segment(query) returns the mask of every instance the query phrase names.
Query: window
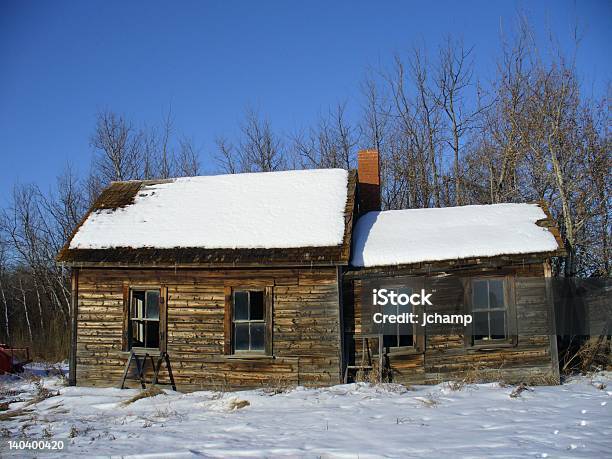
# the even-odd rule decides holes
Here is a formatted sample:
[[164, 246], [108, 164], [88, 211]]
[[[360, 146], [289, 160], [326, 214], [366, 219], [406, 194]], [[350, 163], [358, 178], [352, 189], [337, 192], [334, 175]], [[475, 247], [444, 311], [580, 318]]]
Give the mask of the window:
[[[414, 328], [413, 324], [398, 323], [394, 324], [385, 324], [384, 327], [383, 346], [388, 349], [407, 347], [411, 347], [414, 346]], [[392, 314], [396, 315], [413, 312], [413, 307], [410, 303], [405, 305], [393, 305], [389, 304], [384, 307], [383, 314]], [[412, 295], [414, 289], [410, 288], [396, 288], [395, 290], [399, 295], [403, 294]]]
[[508, 299], [506, 280], [502, 278], [494, 278], [490, 279], [473, 279], [471, 283], [471, 309], [473, 317], [472, 332], [472, 336], [473, 344], [483, 344], [508, 341], [511, 329]]
[[160, 347], [160, 290], [131, 290], [131, 302], [129, 311], [128, 336], [128, 350], [135, 347], [156, 349]]
[[266, 331], [266, 317], [265, 296], [264, 291], [256, 290], [235, 290], [233, 293], [233, 330], [232, 335], [234, 352], [259, 352], [264, 353], [266, 349], [266, 343], [265, 339]]

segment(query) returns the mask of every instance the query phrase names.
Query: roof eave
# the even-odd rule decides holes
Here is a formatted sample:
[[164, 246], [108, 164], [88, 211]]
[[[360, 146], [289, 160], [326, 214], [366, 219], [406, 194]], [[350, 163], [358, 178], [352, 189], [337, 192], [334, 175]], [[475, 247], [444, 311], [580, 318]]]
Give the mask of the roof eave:
[[493, 261], [499, 261], [498, 265], [502, 266], [506, 264], [517, 263], [535, 263], [556, 257], [565, 256], [565, 250], [557, 250], [553, 251], [535, 252], [515, 254], [501, 254], [490, 256], [471, 257], [436, 260], [431, 260], [409, 263], [389, 265], [358, 266], [350, 265], [350, 271], [354, 276], [364, 272], [386, 270], [392, 271], [407, 270], [430, 270], [433, 272], [450, 268], [477, 266], [489, 263]]
[[304, 268], [346, 266], [349, 264], [344, 261], [320, 261], [304, 262], [290, 261], [266, 263], [173, 263], [156, 263], [146, 262], [142, 263], [128, 262], [86, 262], [64, 261], [58, 261], [58, 264], [72, 268], [103, 268], [126, 269], [210, 269], [247, 268], [281, 268], [297, 267]]

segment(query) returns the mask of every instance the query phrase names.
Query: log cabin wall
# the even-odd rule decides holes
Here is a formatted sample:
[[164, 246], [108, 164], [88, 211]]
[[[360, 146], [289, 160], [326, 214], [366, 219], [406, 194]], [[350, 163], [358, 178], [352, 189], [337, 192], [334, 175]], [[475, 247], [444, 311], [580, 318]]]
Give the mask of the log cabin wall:
[[[167, 350], [170, 356], [174, 375], [179, 390], [216, 389], [234, 389], [293, 384], [319, 386], [339, 383], [341, 379], [341, 345], [338, 271], [336, 267], [311, 268], [251, 269], [181, 269], [177, 270], [86, 268], [78, 269], [78, 314], [76, 340], [76, 384], [82, 385], [116, 386], [120, 381], [128, 355], [122, 348], [124, 295], [124, 286], [167, 288]], [[224, 353], [224, 314], [225, 294], [228, 286], [245, 288], [254, 287], [272, 287], [273, 305], [273, 356], [240, 358]], [[162, 369], [161, 378], [165, 379], [166, 374]]]
[[[363, 360], [361, 291], [364, 285], [364, 279], [383, 279], [387, 281], [395, 277], [428, 275], [436, 292], [432, 307], [427, 307], [427, 313], [465, 314], [465, 300], [462, 279], [504, 274], [513, 280], [518, 338], [514, 345], [506, 347], [477, 348], [467, 344], [461, 329], [442, 335], [435, 327], [450, 327], [446, 325], [427, 325], [423, 347], [417, 342], [416, 349], [395, 353], [387, 353], [385, 359], [391, 381], [408, 384], [433, 383], [455, 379], [482, 379], [537, 383], [559, 382], [559, 377], [556, 338], [550, 334], [550, 327], [554, 320], [552, 305], [545, 279], [545, 264], [542, 259], [514, 260], [510, 257], [491, 260], [468, 260], [464, 263], [440, 263], [394, 269], [369, 268], [349, 273], [344, 279], [344, 325], [347, 363], [359, 365]], [[370, 355], [378, 355], [378, 338], [372, 338], [368, 340]], [[434, 277], [438, 273], [445, 273], [444, 277]]]

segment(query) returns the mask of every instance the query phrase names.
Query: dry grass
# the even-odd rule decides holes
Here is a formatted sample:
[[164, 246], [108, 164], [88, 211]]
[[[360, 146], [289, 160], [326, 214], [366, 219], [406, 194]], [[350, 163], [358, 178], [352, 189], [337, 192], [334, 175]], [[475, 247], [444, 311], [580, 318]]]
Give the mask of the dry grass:
[[451, 380], [453, 381], [448, 381], [446, 384], [449, 389], [453, 391], [462, 391], [466, 384], [465, 380]]
[[24, 407], [17, 409], [8, 411], [0, 412], [0, 421], [5, 421], [14, 418], [26, 415], [32, 413], [32, 409], [28, 409]]
[[534, 386], [545, 385], [550, 386], [555, 385], [559, 385], [560, 381], [559, 382], [559, 377], [551, 372], [550, 373], [533, 375], [526, 379], [525, 383], [530, 386]]
[[439, 400], [437, 399], [437, 395], [435, 395], [431, 393], [430, 393], [426, 395], [428, 396], [422, 397], [415, 397], [415, 401], [416, 400], [423, 404], [424, 406], [432, 408], [437, 406], [439, 404]]
[[606, 389], [607, 388], [607, 384], [600, 382], [591, 381], [591, 385], [597, 389], [602, 391]]
[[236, 410], [241, 409], [245, 407], [250, 406], [250, 402], [246, 400], [238, 399], [232, 399], [227, 407], [231, 410]]
[[589, 339], [580, 346], [574, 353], [567, 357], [566, 361], [561, 370], [563, 374], [567, 375], [577, 372], [586, 374], [604, 369], [610, 364], [610, 358], [611, 352], [609, 340], [603, 337]]
[[521, 383], [509, 394], [510, 398], [516, 398], [520, 397], [523, 392], [526, 391], [532, 391], [534, 390], [527, 385], [528, 384], [522, 383]]
[[381, 373], [379, 366], [379, 361], [376, 359], [372, 359], [372, 368], [365, 370], [357, 370], [355, 377], [355, 382], [362, 382], [369, 383], [373, 385], [384, 383], [389, 383], [392, 379], [390, 371], [388, 368], [383, 368]]
[[444, 383], [450, 390], [459, 391], [464, 389], [471, 384], [477, 384], [495, 381], [499, 383], [501, 387], [506, 387], [520, 383], [528, 386], [549, 385], [558, 385], [560, 381], [558, 376], [551, 371], [544, 373], [538, 371], [531, 374], [518, 373], [512, 374], [504, 365], [503, 360], [498, 367], [484, 367], [478, 364], [473, 364], [465, 371], [444, 375], [438, 374], [437, 383]]
[[[492, 379], [496, 379], [502, 382], [501, 373], [501, 367], [493, 370], [490, 369], [486, 370], [482, 368], [477, 364], [473, 364], [465, 371], [457, 373], [454, 373], [448, 376], [443, 380], [442, 375], [438, 375], [439, 383], [445, 382], [448, 388], [453, 391], [461, 391], [468, 385], [481, 383]], [[491, 371], [498, 374], [498, 377], [492, 378]]]
[[228, 374], [224, 372], [222, 379], [216, 377], [210, 376], [206, 378], [206, 383], [201, 384], [200, 389], [203, 390], [210, 390], [214, 392], [218, 392], [220, 397], [225, 393], [230, 392], [232, 389]]
[[27, 402], [26, 407], [33, 404], [38, 403], [46, 399], [59, 395], [59, 392], [53, 392], [46, 388], [42, 380], [38, 378], [38, 380], [34, 382], [35, 392], [34, 396], [31, 400]]
[[[13, 400], [1, 403], [0, 406], [0, 421], [3, 421], [22, 416], [32, 414], [33, 410], [27, 407], [35, 404], [52, 397], [58, 396], [60, 392], [54, 392], [45, 387], [43, 382], [38, 376], [32, 376], [31, 379], [34, 389], [33, 397], [28, 400]], [[7, 390], [3, 390], [1, 395], [7, 397], [18, 395], [17, 391]], [[25, 402], [21, 408], [10, 410], [10, 403], [14, 403], [16, 402]]]
[[45, 387], [43, 382], [40, 378], [36, 376], [32, 376], [31, 380], [35, 390], [32, 398], [28, 400], [13, 400], [8, 403], [12, 403], [22, 401], [26, 403], [22, 407], [24, 408], [40, 402], [49, 398], [54, 397], [60, 395], [59, 391], [55, 392], [51, 391]]
[[159, 395], [164, 394], [163, 390], [156, 386], [152, 386], [147, 389], [142, 390], [138, 393], [130, 398], [120, 403], [124, 406], [126, 406], [137, 401], [141, 399], [152, 397]]
[[267, 382], [262, 389], [263, 393], [271, 396], [288, 392], [295, 388], [295, 385], [288, 381], [286, 377], [279, 376]]

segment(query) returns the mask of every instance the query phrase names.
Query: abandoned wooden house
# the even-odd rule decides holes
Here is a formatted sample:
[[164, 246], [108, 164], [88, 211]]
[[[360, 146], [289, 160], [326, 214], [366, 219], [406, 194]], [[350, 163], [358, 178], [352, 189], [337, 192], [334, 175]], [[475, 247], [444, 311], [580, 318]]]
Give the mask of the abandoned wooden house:
[[[432, 382], [479, 368], [492, 370], [491, 377], [519, 379], [529, 376], [558, 378], [555, 340], [547, 328], [554, 317], [544, 278], [550, 274], [550, 259], [563, 251], [559, 236], [543, 208], [532, 203], [380, 212], [380, 184], [378, 152], [368, 149], [358, 154], [358, 171], [330, 169], [193, 177], [168, 180], [115, 182], [103, 191], [57, 258], [73, 270], [71, 384], [112, 386], [120, 384], [134, 355], [143, 376], [160, 370], [161, 359], [143, 371], [144, 356], [165, 358], [166, 367], [161, 367], [160, 378], [165, 380], [169, 362], [178, 389], [225, 388], [236, 389], [278, 384], [316, 386], [336, 384], [376, 368], [396, 382]], [[477, 334], [463, 330], [436, 332], [437, 325], [429, 325], [420, 333], [365, 332], [362, 292], [378, 282], [392, 283], [409, 277], [409, 288], [433, 288], [435, 301], [430, 311], [469, 311], [480, 325]]]

